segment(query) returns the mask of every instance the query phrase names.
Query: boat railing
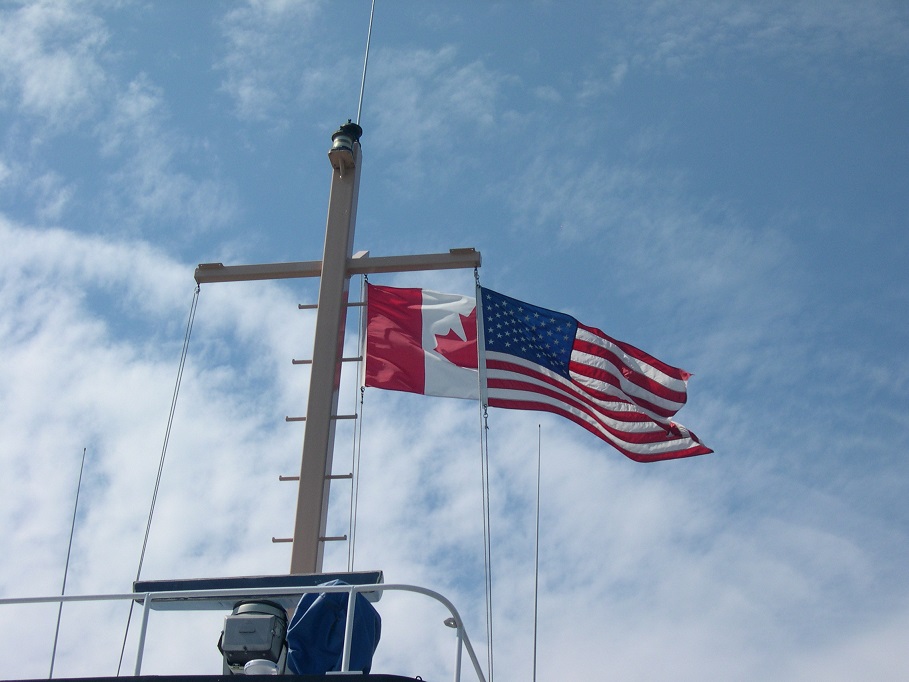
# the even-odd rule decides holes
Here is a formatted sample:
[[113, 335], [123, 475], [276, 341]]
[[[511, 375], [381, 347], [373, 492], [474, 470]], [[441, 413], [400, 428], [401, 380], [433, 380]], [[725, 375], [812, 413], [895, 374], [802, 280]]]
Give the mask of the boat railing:
[[[183, 610], [194, 610], [191, 605], [215, 598], [235, 598], [239, 600], [246, 600], [260, 596], [286, 595], [290, 596], [317, 593], [339, 592], [348, 594], [348, 602], [340, 672], [345, 673], [349, 672], [354, 617], [357, 593], [369, 593], [393, 591], [411, 592], [428, 596], [446, 607], [451, 615], [444, 623], [457, 631], [454, 673], [454, 682], [461, 680], [462, 652], [466, 650], [479, 682], [486, 682], [481, 666], [465, 629], [461, 616], [451, 601], [438, 592], [418, 586], [405, 584], [368, 584], [364, 585], [321, 585], [309, 587], [218, 589], [78, 595], [59, 595], [43, 597], [0, 598], [0, 606], [53, 603], [119, 601], [134, 600], [143, 606], [134, 675], [140, 677], [150, 614], [156, 603], [181, 601]], [[202, 606], [199, 610], [210, 608]]]

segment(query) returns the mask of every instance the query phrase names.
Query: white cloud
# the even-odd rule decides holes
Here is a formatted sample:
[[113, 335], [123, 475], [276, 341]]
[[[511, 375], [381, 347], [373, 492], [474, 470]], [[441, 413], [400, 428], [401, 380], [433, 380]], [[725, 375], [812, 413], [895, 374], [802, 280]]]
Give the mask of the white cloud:
[[[5, 95], [13, 116], [5, 142], [8, 161], [0, 183], [13, 192], [34, 202], [33, 217], [44, 223], [58, 223], [72, 210], [80, 211], [80, 218], [108, 222], [119, 233], [153, 224], [158, 232], [167, 224], [178, 225], [184, 234], [195, 235], [223, 225], [235, 217], [236, 207], [229, 191], [213, 179], [196, 177], [185, 170], [186, 160], [196, 153], [192, 142], [171, 127], [163, 89], [142, 73], [120, 85], [121, 74], [106, 70], [108, 29], [104, 21], [90, 12], [90, 5], [39, 1], [4, 10], [0, 26], [0, 96]], [[119, 166], [108, 166], [109, 192], [106, 197], [84, 195], [83, 188], [94, 186], [103, 172], [87, 179], [78, 173], [95, 159], [93, 151]], [[69, 150], [71, 142], [80, 145], [78, 153], [90, 156], [73, 169], [71, 159], [59, 151], [47, 158], [35, 153], [54, 139], [58, 150]], [[86, 146], [85, 131], [93, 132], [96, 140]]]
[[52, 130], [68, 129], [86, 120], [96, 108], [98, 95], [106, 85], [106, 78], [100, 62], [101, 51], [107, 40], [107, 31], [100, 20], [70, 3], [62, 2], [34, 2], [6, 8], [0, 16], [0, 91], [15, 101], [21, 112], [40, 117]]
[[551, 86], [540, 86], [533, 89], [533, 93], [538, 99], [554, 103], [558, 103], [562, 101], [562, 97], [558, 90]]
[[[379, 125], [392, 130], [413, 130], [419, 139], [436, 142], [454, 127], [465, 124], [487, 127], [494, 122], [498, 95], [502, 78], [479, 61], [461, 64], [455, 48], [448, 46], [434, 51], [426, 50], [395, 51], [381, 50], [375, 57], [375, 78], [381, 82], [375, 86], [377, 102], [374, 106]], [[376, 137], [406, 139], [408, 135], [385, 133]]]
[[906, 673], [906, 667], [903, 646], [909, 635], [909, 609], [903, 609], [897, 616], [874, 623], [872, 628], [861, 631], [834, 643], [810, 648], [785, 667], [785, 672], [777, 679], [798, 680], [813, 678], [821, 678], [835, 682], [847, 682], [858, 679], [890, 680], [895, 681], [903, 679]]
[[[900, 638], [906, 620], [898, 599], [885, 608], [869, 601], [892, 570], [872, 516], [857, 521], [845, 499], [789, 484], [780, 488], [771, 468], [748, 468], [744, 463], [773, 445], [743, 439], [740, 452], [651, 466], [626, 462], [574, 426], [544, 415], [493, 409], [490, 416], [493, 554], [498, 665], [502, 680], [529, 674], [537, 423], [543, 423], [541, 674], [583, 674], [605, 669], [630, 680], [672, 675], [681, 680], [714, 676], [794, 678], [839, 644], [869, 660]], [[4, 221], [0, 327], [4, 479], [0, 483], [0, 523], [10, 530], [0, 572], [5, 594], [45, 594], [58, 590], [80, 448], [89, 449], [69, 592], [127, 590], [135, 568], [190, 296], [189, 267], [139, 242], [110, 242], [57, 230], [35, 231]], [[282, 418], [303, 411], [306, 370], [289, 365], [290, 357], [306, 357], [312, 319], [294, 308], [299, 297], [283, 286], [250, 283], [204, 286], [144, 574], [157, 578], [285, 572], [287, 546], [271, 546], [269, 537], [287, 535], [296, 489], [275, 480], [278, 473], [295, 473], [302, 432]], [[484, 659], [479, 426], [476, 404], [366, 391], [356, 567], [384, 569], [389, 582], [412, 582], [440, 590], [456, 602]], [[388, 595], [379, 605], [386, 624], [376, 668], [432, 677], [447, 675], [454, 654], [452, 633], [440, 623], [446, 613], [406, 596]], [[222, 613], [184, 621], [155, 613], [146, 672], [210, 671], [219, 665], [214, 645]], [[125, 608], [66, 607], [59, 673], [88, 672], [85, 650], [72, 646], [82, 617], [107, 624], [96, 633], [103, 651], [117, 652]], [[20, 675], [40, 676], [47, 655], [36, 630], [14, 632], [9, 619], [0, 613], [0, 631], [23, 653]], [[347, 488], [338, 485], [329, 524], [344, 534]], [[349, 471], [349, 439], [338, 445], [335, 472]], [[330, 549], [326, 568], [345, 568], [346, 548]], [[905, 670], [899, 662], [877, 662], [884, 680]], [[51, 628], [53, 614], [29, 617], [29, 628]], [[116, 301], [106, 314], [92, 302], [99, 295]], [[180, 644], [164, 645], [163, 631], [181, 634]], [[856, 613], [868, 628], [842, 625]], [[566, 655], [567, 651], [598, 651], [597, 657]], [[116, 653], [105, 664], [112, 675]]]
[[293, 2], [283, 0], [265, 1], [256, 0], [231, 8], [222, 20], [222, 30], [227, 43], [225, 56], [217, 66], [225, 73], [222, 89], [233, 99], [236, 114], [241, 120], [282, 126], [287, 124], [286, 117], [287, 106], [296, 100], [295, 93], [305, 70], [302, 66], [308, 61], [306, 52], [312, 18], [319, 12], [321, 3], [317, 0]]
[[35, 214], [44, 222], [53, 222], [59, 220], [75, 193], [74, 187], [65, 183], [58, 173], [48, 172], [32, 181], [30, 191], [36, 198], [37, 209]]
[[162, 89], [141, 75], [117, 95], [108, 118], [99, 123], [96, 130], [101, 153], [122, 162], [120, 169], [113, 174], [109, 208], [113, 218], [122, 224], [143, 226], [152, 221], [160, 231], [163, 221], [171, 221], [180, 225], [184, 235], [196, 235], [224, 225], [235, 217], [237, 208], [227, 189], [211, 179], [197, 178], [180, 169], [184, 161], [192, 152], [190, 142], [170, 130], [167, 125], [169, 117]]
[[738, 52], [776, 55], [795, 65], [825, 68], [824, 60], [831, 54], [849, 54], [857, 57], [876, 55], [893, 57], [906, 54], [909, 43], [909, 23], [896, 2], [871, 2], [860, 5], [840, 0], [819, 5], [810, 1], [764, 3], [749, 7], [733, 1], [695, 3], [660, 0], [647, 6], [640, 20], [631, 23], [642, 27], [641, 31], [631, 36], [635, 61], [651, 62], [673, 68], [709, 55]]
[[[192, 291], [191, 267], [172, 261], [141, 243], [115, 243], [56, 230], [36, 232], [2, 221], [0, 239], [4, 243], [0, 332], [4, 353], [0, 363], [4, 469], [10, 474], [2, 483], [0, 515], [8, 532], [0, 572], [4, 594], [51, 593], [58, 589], [81, 448], [88, 448], [69, 592], [127, 590], [134, 573], [176, 372], [181, 337]], [[146, 575], [158, 577], [282, 572], [284, 554], [267, 540], [280, 532], [290, 490], [279, 490], [277, 475], [298, 449], [300, 433], [282, 421], [305, 403], [306, 375], [290, 367], [290, 357], [305, 353], [305, 339], [311, 336], [311, 322], [297, 312], [288, 292], [266, 284], [238, 289], [225, 285], [203, 291], [146, 564]], [[117, 316], [103, 316], [95, 303], [97, 297], [114, 297]], [[252, 353], [253, 363], [235, 368], [232, 353]], [[125, 610], [107, 621], [114, 633], [125, 621]], [[2, 616], [0, 626], [10, 636], [11, 621]], [[237, 554], [234, 543], [255, 549]], [[250, 522], [237, 525], [249, 512]], [[80, 608], [66, 610], [75, 618]]]
[[668, 173], [654, 173], [636, 165], [610, 165], [571, 159], [553, 160], [540, 156], [527, 165], [518, 181], [511, 186], [510, 198], [515, 224], [538, 240], [552, 239], [559, 251], [570, 251], [583, 244], [587, 254], [602, 254], [603, 262], [608, 262], [616, 284], [634, 295], [640, 281], [633, 273], [647, 272], [647, 305], [669, 312], [674, 309], [679, 319], [699, 319], [709, 308], [737, 318], [736, 327], [763, 339], [762, 332], [802, 312], [792, 289], [800, 284], [793, 264], [794, 248], [783, 233], [768, 227], [742, 224], [736, 213], [719, 203], [694, 205], [681, 178]]
[[[495, 125], [503, 114], [500, 99], [502, 88], [508, 80], [505, 75], [489, 67], [481, 60], [463, 63], [454, 47], [446, 46], [435, 50], [421, 49], [401, 50], [379, 49], [371, 59], [369, 90], [371, 94], [364, 116], [370, 123], [370, 138], [388, 160], [388, 166], [396, 191], [418, 191], [420, 179], [426, 176], [423, 166], [441, 152], [454, 150], [465, 144], [465, 139], [488, 140], [495, 130]], [[458, 164], [470, 161], [455, 154], [444, 167], [435, 167], [433, 177], [442, 180], [464, 170]]]

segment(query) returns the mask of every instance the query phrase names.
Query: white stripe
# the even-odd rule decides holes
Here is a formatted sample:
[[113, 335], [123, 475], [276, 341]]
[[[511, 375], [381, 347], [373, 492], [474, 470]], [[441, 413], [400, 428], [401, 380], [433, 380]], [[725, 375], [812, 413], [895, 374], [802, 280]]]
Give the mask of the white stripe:
[[[544, 405], [551, 405], [576, 416], [593, 427], [600, 434], [602, 439], [620, 446], [624, 449], [637, 454], [650, 456], [663, 455], [673, 452], [683, 451], [698, 445], [691, 437], [648, 443], [631, 443], [623, 440], [605, 429], [602, 425], [587, 414], [571, 405], [534, 392], [490, 388], [490, 397], [505, 400], [511, 400]], [[622, 421], [621, 425], [623, 432], [632, 433], [629, 429], [623, 428], [629, 425]]]
[[[668, 399], [654, 394], [650, 391], [631, 382], [617, 370], [613, 364], [597, 356], [573, 349], [571, 356], [572, 361], [604, 371], [618, 380], [621, 388], [617, 388], [613, 385], [594, 378], [579, 374], [574, 372], [570, 372], [572, 379], [579, 384], [586, 386], [595, 391], [600, 391], [610, 395], [625, 395], [632, 398], [639, 398], [670, 411], [674, 414], [683, 407], [685, 403]], [[666, 421], [666, 417], [652, 413], [642, 406], [640, 409], [659, 421]]]
[[598, 414], [603, 423], [612, 428], [630, 434], [663, 433], [665, 429], [657, 423], [645, 421], [625, 422], [604, 414], [603, 410], [641, 414], [640, 408], [625, 402], [614, 402], [594, 399], [580, 391], [564, 378], [532, 363], [501, 353], [489, 353], [490, 359], [512, 362], [558, 382], [556, 387], [540, 376], [526, 375], [519, 372], [502, 369], [488, 369], [488, 380], [514, 380], [552, 390], [566, 396], [565, 401], [559, 401], [548, 396], [523, 390], [497, 387], [489, 387], [490, 398], [514, 399], [510, 396], [518, 394], [536, 397], [530, 401], [540, 403], [566, 405], [574, 401], [588, 403], [588, 409]]
[[658, 368], [628, 354], [617, 345], [600, 336], [578, 327], [576, 337], [584, 341], [592, 343], [609, 351], [621, 359], [626, 365], [637, 373], [647, 377], [672, 390], [685, 394], [687, 390], [687, 382], [668, 375]]

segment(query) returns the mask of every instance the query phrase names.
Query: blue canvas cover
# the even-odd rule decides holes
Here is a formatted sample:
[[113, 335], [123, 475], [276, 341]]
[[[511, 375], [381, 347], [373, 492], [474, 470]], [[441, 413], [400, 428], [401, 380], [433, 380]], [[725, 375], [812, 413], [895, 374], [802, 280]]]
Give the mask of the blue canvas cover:
[[[303, 595], [295, 611], [287, 632], [287, 666], [294, 675], [322, 675], [329, 671], [339, 671], [341, 667], [348, 594], [335, 592], [318, 594], [312, 593]], [[368, 673], [371, 668], [372, 658], [379, 641], [381, 629], [381, 618], [370, 602], [361, 594], [357, 594], [355, 607], [349, 669]], [[334, 580], [323, 585], [345, 585], [344, 581]]]

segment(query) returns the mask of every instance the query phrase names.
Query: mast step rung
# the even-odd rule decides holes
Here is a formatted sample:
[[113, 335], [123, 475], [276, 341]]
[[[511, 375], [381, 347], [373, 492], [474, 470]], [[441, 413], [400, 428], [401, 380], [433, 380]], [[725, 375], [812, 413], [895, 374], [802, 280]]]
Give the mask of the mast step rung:
[[291, 543], [293, 542], [293, 538], [280, 538], [272, 537], [272, 542], [275, 543]]
[[[297, 305], [299, 310], [313, 310], [318, 309], [318, 304], [305, 304], [301, 303]], [[347, 302], [346, 305], [348, 307], [363, 307], [366, 305], [365, 302], [356, 301], [354, 302]]]
[[347, 541], [347, 534], [342, 536], [323, 536], [318, 539], [323, 542], [336, 541]]
[[[333, 474], [325, 477], [330, 480], [336, 480], [353, 479], [353, 473], [348, 473], [346, 474]], [[294, 481], [300, 481], [300, 475], [279, 475], [279, 481], [283, 482]]]
[[[313, 359], [292, 359], [292, 365], [310, 365], [313, 363]], [[358, 362], [363, 360], [363, 356], [357, 356], [355, 357], [345, 357], [341, 358], [341, 362]]]
[[[350, 415], [332, 415], [329, 419], [336, 420], [355, 420], [359, 417], [355, 413]], [[302, 416], [296, 417], [286, 416], [285, 419], [286, 422], [306, 422], [306, 416]]]

